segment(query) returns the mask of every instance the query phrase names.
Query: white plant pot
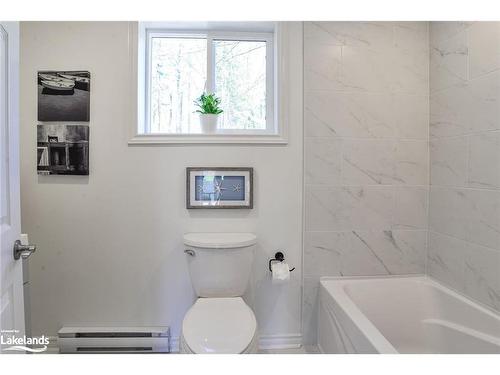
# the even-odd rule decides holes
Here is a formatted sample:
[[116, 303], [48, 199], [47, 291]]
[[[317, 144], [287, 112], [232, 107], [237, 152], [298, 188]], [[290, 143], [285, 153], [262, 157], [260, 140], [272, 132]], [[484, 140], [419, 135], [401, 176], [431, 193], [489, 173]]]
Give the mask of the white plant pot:
[[217, 125], [219, 116], [218, 114], [200, 114], [201, 129], [204, 134], [209, 134], [216, 133], [217, 129]]

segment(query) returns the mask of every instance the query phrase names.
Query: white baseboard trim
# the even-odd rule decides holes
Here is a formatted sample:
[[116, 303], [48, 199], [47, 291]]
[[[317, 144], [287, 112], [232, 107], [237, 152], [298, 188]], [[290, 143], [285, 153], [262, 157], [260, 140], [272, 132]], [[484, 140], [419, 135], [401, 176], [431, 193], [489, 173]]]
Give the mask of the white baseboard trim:
[[59, 354], [58, 340], [57, 336], [47, 336], [48, 340], [49, 338], [49, 344], [47, 345], [47, 349], [45, 352], [39, 353], [42, 354]]
[[[281, 335], [266, 335], [260, 336], [259, 341], [259, 349], [289, 349], [300, 348], [302, 345], [302, 334], [283, 334]], [[48, 346], [48, 350], [44, 353], [50, 354], [54, 354], [59, 353], [59, 349], [57, 343], [57, 337], [50, 337], [50, 343]], [[180, 338], [177, 336], [170, 338], [170, 353], [179, 353], [180, 350], [179, 346], [180, 342]]]
[[[300, 348], [302, 345], [302, 334], [284, 334], [282, 335], [266, 335], [260, 336], [259, 341], [259, 349], [291, 349]], [[179, 353], [179, 337], [170, 337], [170, 347], [171, 353]]]
[[260, 336], [259, 341], [259, 349], [287, 349], [300, 348], [302, 345], [302, 335], [297, 333], [297, 334], [268, 335]]
[[173, 353], [179, 353], [180, 351], [180, 339], [177, 335], [176, 337], [170, 337], [170, 352]]

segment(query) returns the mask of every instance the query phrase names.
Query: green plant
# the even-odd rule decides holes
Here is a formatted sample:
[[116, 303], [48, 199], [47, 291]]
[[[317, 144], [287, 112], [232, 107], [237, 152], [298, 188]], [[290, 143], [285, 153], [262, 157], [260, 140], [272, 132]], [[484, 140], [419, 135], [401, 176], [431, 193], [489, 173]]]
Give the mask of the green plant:
[[224, 111], [219, 107], [221, 100], [213, 93], [204, 93], [193, 103], [200, 108], [194, 112], [202, 114], [219, 114]]

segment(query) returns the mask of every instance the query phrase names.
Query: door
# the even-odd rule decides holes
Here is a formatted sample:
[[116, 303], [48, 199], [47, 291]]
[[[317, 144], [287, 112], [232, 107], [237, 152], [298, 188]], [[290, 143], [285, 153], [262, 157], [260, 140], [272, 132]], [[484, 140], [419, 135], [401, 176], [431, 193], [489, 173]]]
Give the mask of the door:
[[[0, 239], [1, 243], [0, 264], [0, 327], [3, 344], [9, 336], [22, 337], [25, 331], [24, 314], [22, 264], [22, 259], [15, 260], [13, 254], [14, 242], [20, 238], [20, 198], [19, 175], [19, 119], [18, 106], [19, 86], [18, 81], [19, 49], [19, 26], [17, 22], [0, 22], [0, 180]], [[0, 345], [0, 350], [6, 349], [6, 345]]]

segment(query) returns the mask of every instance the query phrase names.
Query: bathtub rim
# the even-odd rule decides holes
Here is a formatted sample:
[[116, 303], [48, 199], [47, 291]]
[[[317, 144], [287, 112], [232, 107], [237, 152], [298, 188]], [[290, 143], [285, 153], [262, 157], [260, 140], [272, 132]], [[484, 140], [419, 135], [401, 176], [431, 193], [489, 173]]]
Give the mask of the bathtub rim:
[[403, 279], [419, 279], [454, 297], [467, 304], [476, 308], [494, 318], [500, 319], [500, 311], [482, 302], [468, 296], [462, 292], [444, 284], [438, 280], [429, 275], [423, 274], [405, 274], [401, 275], [387, 275], [365, 276], [326, 276], [320, 277], [319, 282], [326, 281], [331, 281], [335, 280], [340, 281], [357, 280], [361, 281], [366, 280]]
[[[364, 333], [366, 338], [380, 354], [395, 354], [399, 353], [397, 350], [372, 322], [368, 318], [349, 296], [343, 287], [350, 282], [373, 280], [413, 279], [417, 281], [423, 282], [457, 299], [461, 302], [466, 304], [495, 319], [500, 320], [500, 312], [455, 290], [447, 286], [442, 284], [437, 280], [425, 274], [409, 274], [405, 275], [388, 275], [366, 276], [325, 276], [319, 278], [320, 288], [324, 289], [327, 294], [328, 298], [332, 299], [335, 306], [339, 308], [351, 321], [356, 327]], [[329, 281], [335, 281], [335, 283], [325, 283]]]

